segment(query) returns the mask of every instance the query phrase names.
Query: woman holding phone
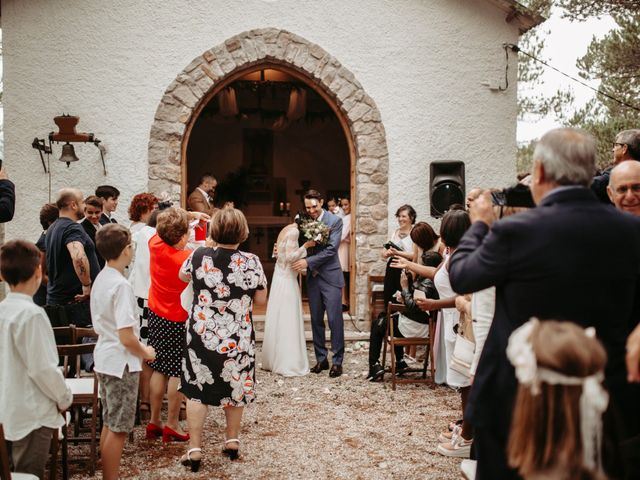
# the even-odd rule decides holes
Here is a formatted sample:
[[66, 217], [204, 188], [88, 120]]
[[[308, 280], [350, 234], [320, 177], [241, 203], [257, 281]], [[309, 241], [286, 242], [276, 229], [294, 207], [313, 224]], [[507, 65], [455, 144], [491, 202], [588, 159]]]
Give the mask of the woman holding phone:
[[384, 244], [383, 258], [388, 260], [385, 272], [384, 285], [384, 300], [385, 310], [388, 302], [393, 301], [393, 297], [396, 291], [400, 291], [400, 272], [390, 268], [391, 261], [395, 257], [400, 257], [409, 261], [417, 259], [417, 253], [414, 249], [414, 244], [411, 236], [411, 232], [415, 223], [417, 214], [415, 210], [411, 205], [405, 204], [398, 208], [395, 215], [397, 219], [399, 227], [393, 233], [390, 240]]
[[[412, 283], [409, 275], [396, 269], [398, 279], [398, 292], [402, 291], [400, 298], [391, 297], [391, 301], [404, 302], [407, 307], [404, 317], [399, 319], [397, 332], [399, 336], [418, 336], [414, 330], [416, 322], [424, 325], [428, 324], [428, 315], [421, 311], [413, 299], [413, 292], [425, 291], [425, 297], [438, 298], [432, 281], [426, 277], [419, 277]], [[418, 264], [430, 265], [433, 269], [440, 264], [442, 257], [436, 252], [430, 252], [436, 243], [438, 238], [431, 226], [424, 222], [419, 222], [412, 229], [410, 233], [411, 241], [420, 255]], [[370, 341], [369, 362], [369, 374], [367, 379], [371, 381], [377, 381], [381, 379], [384, 372], [379, 362], [379, 358], [386, 329], [386, 315], [382, 315], [372, 324]], [[402, 346], [395, 350], [398, 370], [408, 367], [403, 359]], [[410, 321], [410, 327], [403, 330], [403, 319]], [[388, 267], [388, 271], [395, 270]], [[391, 257], [392, 260], [399, 257]], [[438, 256], [429, 255], [434, 253]]]

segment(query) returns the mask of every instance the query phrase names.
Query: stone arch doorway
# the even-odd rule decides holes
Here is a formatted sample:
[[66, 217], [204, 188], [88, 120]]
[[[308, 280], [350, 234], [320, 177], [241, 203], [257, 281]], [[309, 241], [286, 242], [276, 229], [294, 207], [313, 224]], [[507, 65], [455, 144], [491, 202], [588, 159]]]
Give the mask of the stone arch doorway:
[[319, 46], [285, 30], [269, 28], [248, 31], [235, 36], [195, 58], [167, 88], [156, 111], [151, 129], [148, 152], [149, 170], [149, 191], [166, 192], [184, 205], [186, 200], [187, 162], [187, 147], [191, 131], [199, 115], [208, 102], [227, 85], [250, 71], [270, 66], [283, 70], [309, 85], [330, 105], [341, 124], [349, 148], [351, 179], [352, 225], [351, 261], [352, 275], [352, 302], [357, 317], [362, 318], [367, 312], [367, 274], [382, 274], [384, 265], [380, 260], [381, 246], [387, 238], [388, 156], [384, 128], [376, 105], [353, 75], [335, 58]]

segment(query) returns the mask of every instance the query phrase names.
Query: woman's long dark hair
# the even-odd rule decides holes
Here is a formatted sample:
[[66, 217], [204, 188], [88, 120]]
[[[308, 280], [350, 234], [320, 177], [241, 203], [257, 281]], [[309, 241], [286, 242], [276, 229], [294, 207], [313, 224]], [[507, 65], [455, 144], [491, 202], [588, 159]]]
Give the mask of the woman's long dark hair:
[[443, 217], [440, 229], [440, 235], [444, 244], [448, 247], [453, 248], [457, 247], [462, 237], [471, 225], [469, 214], [463, 210], [449, 210]]

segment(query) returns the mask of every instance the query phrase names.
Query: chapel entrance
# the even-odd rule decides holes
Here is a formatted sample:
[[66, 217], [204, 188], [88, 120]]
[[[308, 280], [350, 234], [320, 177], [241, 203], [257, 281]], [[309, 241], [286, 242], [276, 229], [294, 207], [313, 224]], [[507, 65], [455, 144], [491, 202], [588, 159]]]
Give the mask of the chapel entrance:
[[[350, 192], [352, 216], [351, 267], [351, 310], [357, 318], [368, 318], [369, 303], [369, 275], [382, 275], [385, 265], [381, 258], [382, 244], [387, 240], [388, 220], [388, 181], [389, 157], [381, 114], [373, 98], [369, 96], [354, 74], [335, 57], [319, 45], [289, 31], [273, 28], [259, 28], [236, 34], [194, 58], [167, 87], [159, 102], [150, 131], [148, 150], [148, 191], [163, 193], [183, 205], [202, 165], [224, 181], [227, 175], [244, 164], [249, 171], [253, 164], [252, 181], [244, 190], [254, 231], [251, 242], [260, 240], [261, 258], [269, 259], [272, 240], [268, 238], [268, 227], [275, 230], [288, 218], [281, 219], [279, 192], [284, 192], [290, 204], [289, 218], [298, 207], [302, 180], [325, 182], [309, 186], [321, 189], [326, 194], [333, 190]], [[214, 103], [211, 118], [200, 114], [223, 90], [237, 81], [267, 83], [266, 70], [283, 73], [295, 80], [280, 78], [285, 83], [301, 82], [297, 90], [307, 89], [304, 115], [300, 115], [298, 99], [291, 104], [292, 95], [280, 94], [287, 106], [280, 106], [280, 113], [288, 112], [282, 122], [266, 122], [270, 110], [277, 110], [267, 102], [266, 89], [262, 87], [259, 108], [256, 97], [247, 107], [255, 112], [241, 112], [243, 94], [235, 92], [235, 102], [239, 104], [237, 114], [216, 116]], [[190, 151], [193, 128], [201, 121], [206, 123], [201, 134], [210, 145], [199, 161]], [[325, 101], [340, 126], [341, 136], [331, 127], [328, 113], [323, 125], [320, 119], [325, 113], [315, 94]], [[235, 157], [235, 165], [226, 170], [216, 166], [218, 151]], [[244, 121], [251, 122], [236, 130], [235, 137], [223, 137], [219, 130]], [[287, 172], [280, 172], [277, 162], [278, 152], [287, 152]], [[318, 158], [315, 170], [307, 170], [308, 158]], [[342, 160], [327, 158], [330, 146]], [[342, 141], [346, 144], [344, 156], [335, 146]], [[323, 177], [315, 181], [310, 175], [315, 171]], [[278, 90], [274, 76], [270, 81], [273, 90]], [[326, 133], [325, 141], [312, 135]], [[310, 115], [306, 138], [303, 127], [307, 121]], [[286, 178], [286, 185], [279, 183], [278, 178]], [[252, 147], [245, 154], [244, 143]], [[266, 120], [258, 122], [261, 111]], [[283, 144], [289, 150], [278, 150]]]
[[351, 155], [343, 127], [332, 107], [305, 79], [280, 66], [262, 65], [240, 73], [221, 86], [202, 108], [194, 122], [186, 148], [186, 191], [193, 190], [204, 173], [213, 173], [218, 181], [215, 202], [219, 208], [226, 202], [231, 202], [246, 214], [251, 234], [242, 248], [259, 255], [270, 281], [275, 265], [271, 250], [280, 230], [292, 221], [297, 212], [304, 210], [303, 193], [312, 187], [324, 194], [325, 198], [351, 198]]

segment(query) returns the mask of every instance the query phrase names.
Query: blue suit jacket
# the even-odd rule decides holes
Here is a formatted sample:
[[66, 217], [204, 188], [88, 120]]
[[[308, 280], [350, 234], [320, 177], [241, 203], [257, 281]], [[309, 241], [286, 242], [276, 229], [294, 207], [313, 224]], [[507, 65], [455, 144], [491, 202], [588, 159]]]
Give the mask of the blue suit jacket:
[[327, 245], [315, 247], [311, 249], [307, 258], [308, 268], [308, 274], [315, 277], [318, 276], [331, 285], [340, 288], [344, 287], [344, 278], [337, 253], [341, 239], [343, 224], [341, 219], [328, 211], [325, 211], [322, 217], [322, 222], [330, 227], [330, 238]]
[[[450, 261], [449, 272], [452, 289], [460, 294], [474, 292], [496, 285], [496, 311], [478, 367], [465, 416], [476, 427], [498, 426], [508, 432], [512, 408], [517, 386], [514, 370], [506, 356], [505, 351], [510, 334], [531, 317], [572, 321], [585, 327], [594, 326], [607, 351], [606, 383], [614, 399], [624, 411], [629, 392], [626, 387], [625, 342], [629, 327], [633, 322], [634, 302], [640, 267], [640, 219], [600, 203], [589, 189], [576, 187], [558, 190], [547, 195], [536, 208], [496, 222], [490, 229], [482, 222], [474, 223], [465, 234]], [[624, 418], [630, 422], [633, 412], [623, 412]]]

